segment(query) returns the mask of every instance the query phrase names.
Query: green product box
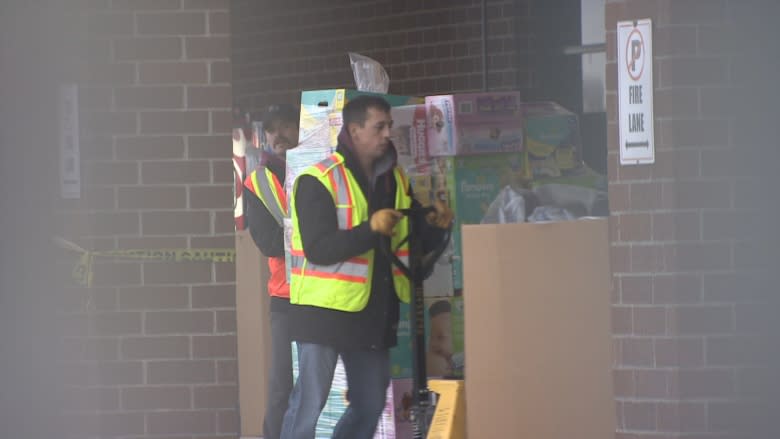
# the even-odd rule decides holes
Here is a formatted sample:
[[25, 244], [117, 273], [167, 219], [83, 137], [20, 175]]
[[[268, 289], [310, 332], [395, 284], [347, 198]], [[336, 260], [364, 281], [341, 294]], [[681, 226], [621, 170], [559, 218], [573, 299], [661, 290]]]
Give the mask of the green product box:
[[344, 106], [349, 100], [362, 95], [371, 95], [383, 97], [392, 107], [424, 103], [424, 98], [373, 93], [347, 89], [331, 89], [327, 90], [318, 90], [302, 91], [301, 96], [301, 104], [299, 134], [299, 148], [308, 146], [333, 147], [337, 146], [337, 137], [343, 124], [342, 117], [342, 111]]
[[481, 155], [446, 157], [438, 157], [434, 159], [433, 174], [433, 186], [436, 196], [444, 196], [455, 213], [455, 223], [453, 227], [451, 251], [441, 257], [452, 257], [454, 290], [462, 289], [462, 260], [460, 227], [464, 224], [480, 224], [490, 205], [502, 189], [509, 185], [521, 187], [524, 183], [524, 155], [520, 152]]
[[397, 346], [390, 350], [390, 359], [391, 365], [390, 369], [392, 378], [410, 378], [412, 375], [412, 356], [411, 331], [409, 318], [410, 304], [400, 303], [400, 316], [397, 334]]
[[529, 177], [537, 178], [548, 177], [557, 177], [578, 171], [583, 165], [581, 140], [578, 116], [553, 102], [522, 103], [525, 127], [525, 142], [527, 158], [526, 165], [526, 172]]

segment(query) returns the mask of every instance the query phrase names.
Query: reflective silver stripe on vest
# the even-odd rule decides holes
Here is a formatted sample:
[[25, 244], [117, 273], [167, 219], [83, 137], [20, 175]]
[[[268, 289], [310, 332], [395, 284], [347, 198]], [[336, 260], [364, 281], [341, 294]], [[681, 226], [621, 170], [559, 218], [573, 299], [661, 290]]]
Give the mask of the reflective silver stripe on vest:
[[323, 171], [328, 169], [330, 167], [338, 162], [336, 158], [335, 154], [333, 154], [317, 163], [325, 169], [322, 169]]
[[307, 271], [324, 273], [354, 277], [358, 277], [366, 280], [368, 276], [368, 264], [346, 261], [330, 265], [319, 265], [311, 263], [312, 262], [306, 263], [305, 257], [292, 255], [291, 258], [291, 267]]
[[[335, 187], [329, 188], [335, 190], [334, 201], [336, 209], [339, 229], [346, 230], [350, 227], [352, 218], [352, 210], [355, 206], [350, 196], [349, 182], [346, 176], [347, 171], [342, 162], [337, 159], [337, 155], [333, 155], [319, 162], [317, 166], [324, 175], [328, 177], [327, 181]], [[369, 277], [369, 264], [365, 262], [355, 262], [357, 258], [331, 265], [318, 265], [306, 260], [305, 256], [292, 254], [290, 261], [292, 270], [310, 272], [312, 276], [316, 277], [318, 273], [334, 275], [334, 277], [341, 276], [365, 280]]]
[[281, 227], [283, 225], [284, 213], [280, 208], [279, 203], [269, 181], [269, 177], [266, 173], [270, 173], [270, 170], [264, 169], [264, 174], [261, 179], [259, 175], [255, 176], [261, 194], [258, 194], [269, 212]]
[[344, 169], [343, 164], [335, 167], [330, 171], [333, 178], [332, 181], [335, 183], [336, 195], [335, 205], [338, 219], [338, 225], [340, 230], [347, 230], [350, 223], [353, 205], [352, 201], [349, 196], [349, 183], [345, 177], [346, 170]]
[[305, 261], [305, 257], [301, 256], [291, 255], [290, 261], [291, 265], [291, 268], [299, 268], [303, 267]]

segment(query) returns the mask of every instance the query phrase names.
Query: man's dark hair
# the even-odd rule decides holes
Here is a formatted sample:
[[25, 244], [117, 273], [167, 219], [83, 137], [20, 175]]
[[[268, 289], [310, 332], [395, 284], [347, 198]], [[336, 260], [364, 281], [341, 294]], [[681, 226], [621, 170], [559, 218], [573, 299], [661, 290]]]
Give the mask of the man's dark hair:
[[432, 317], [445, 313], [451, 313], [451, 305], [449, 301], [445, 300], [439, 300], [432, 304], [429, 309], [429, 316]]
[[342, 113], [343, 125], [348, 127], [350, 123], [357, 123], [362, 127], [367, 118], [367, 113], [369, 108], [373, 108], [390, 114], [391, 108], [389, 103], [383, 98], [379, 96], [369, 95], [362, 95], [348, 101], [344, 108]]
[[286, 122], [292, 123], [296, 126], [299, 126], [299, 111], [293, 106], [286, 104], [275, 104], [268, 107], [262, 118], [263, 129], [270, 132], [274, 129], [277, 123]]

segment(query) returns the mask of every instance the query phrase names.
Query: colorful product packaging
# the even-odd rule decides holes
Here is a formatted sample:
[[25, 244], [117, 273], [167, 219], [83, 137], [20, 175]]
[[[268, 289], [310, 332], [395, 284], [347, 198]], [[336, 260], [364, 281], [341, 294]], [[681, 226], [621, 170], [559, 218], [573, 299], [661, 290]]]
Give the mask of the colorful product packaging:
[[491, 92], [432, 96], [425, 97], [428, 134], [428, 151], [431, 156], [452, 156], [459, 155], [523, 151], [523, 124], [520, 97], [519, 92]]

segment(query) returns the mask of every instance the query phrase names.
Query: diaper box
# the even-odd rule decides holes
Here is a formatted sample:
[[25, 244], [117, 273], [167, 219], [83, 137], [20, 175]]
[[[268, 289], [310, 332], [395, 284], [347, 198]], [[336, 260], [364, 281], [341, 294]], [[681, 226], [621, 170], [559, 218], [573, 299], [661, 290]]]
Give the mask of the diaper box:
[[383, 97], [392, 107], [405, 105], [424, 104], [424, 98], [373, 93], [346, 89], [330, 89], [328, 90], [320, 90], [302, 91], [301, 96], [300, 123], [299, 128], [299, 147], [320, 146], [328, 146], [333, 147], [337, 146], [337, 137], [343, 124], [342, 117], [343, 108], [349, 100], [362, 95], [371, 95]]
[[527, 156], [526, 167], [526, 173], [532, 178], [556, 177], [574, 173], [583, 166], [581, 141], [578, 116], [563, 107], [553, 102], [522, 103], [525, 127], [525, 152]]
[[455, 217], [450, 251], [445, 253], [441, 258], [451, 258], [453, 270], [453, 285], [456, 292], [462, 288], [462, 260], [460, 227], [465, 224], [480, 224], [490, 205], [504, 187], [511, 186], [517, 187], [527, 184], [524, 173], [524, 158], [522, 152], [479, 155], [451, 157], [437, 157], [433, 159], [432, 180], [433, 192], [435, 196], [443, 197], [454, 211]]

